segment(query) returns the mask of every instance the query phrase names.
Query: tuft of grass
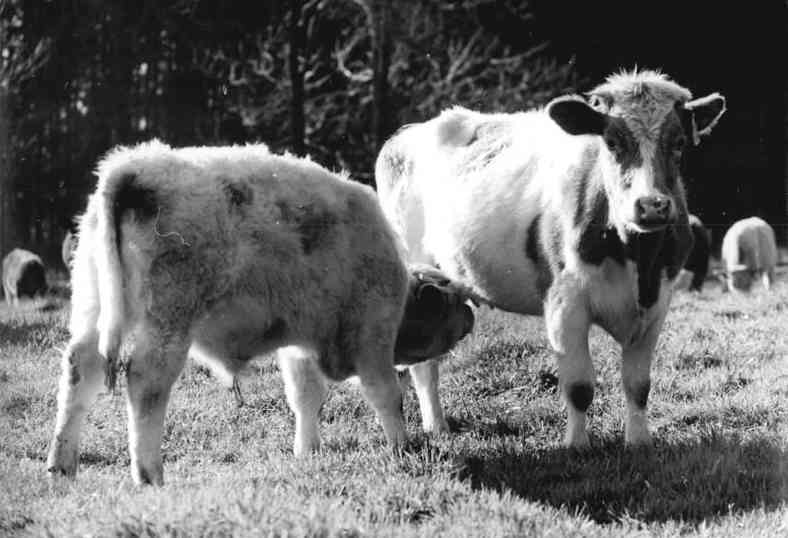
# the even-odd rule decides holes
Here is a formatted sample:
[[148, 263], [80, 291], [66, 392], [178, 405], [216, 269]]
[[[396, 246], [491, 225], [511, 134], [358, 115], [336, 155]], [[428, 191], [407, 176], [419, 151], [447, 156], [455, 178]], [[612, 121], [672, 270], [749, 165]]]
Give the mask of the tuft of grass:
[[442, 361], [441, 392], [453, 434], [432, 437], [419, 432], [419, 410], [410, 388], [404, 405], [412, 441], [402, 454], [392, 454], [373, 415], [354, 384], [335, 385], [321, 412], [322, 451], [299, 461], [291, 456], [293, 423], [274, 361], [260, 360], [242, 380], [246, 406], [237, 409], [232, 395], [198, 366], [188, 364], [173, 390], [164, 432], [165, 487], [137, 488], [130, 482], [124, 395], [100, 395], [83, 428], [79, 475], [75, 481], [46, 478], [45, 461], [54, 420], [61, 351], [67, 339], [67, 293], [14, 308], [0, 304], [0, 535], [201, 536], [293, 535], [298, 536], [785, 536], [788, 531], [788, 384], [788, 285], [784, 269], [773, 291], [742, 296], [723, 294], [713, 285], [700, 294], [678, 293], [655, 354], [649, 410], [655, 443], [651, 449], [626, 448], [623, 443], [623, 403], [618, 346], [600, 330], [592, 330], [591, 347], [596, 374], [595, 398], [589, 413], [592, 447], [580, 452], [560, 447], [565, 422], [554, 361], [545, 337], [543, 320], [480, 309], [475, 331]]

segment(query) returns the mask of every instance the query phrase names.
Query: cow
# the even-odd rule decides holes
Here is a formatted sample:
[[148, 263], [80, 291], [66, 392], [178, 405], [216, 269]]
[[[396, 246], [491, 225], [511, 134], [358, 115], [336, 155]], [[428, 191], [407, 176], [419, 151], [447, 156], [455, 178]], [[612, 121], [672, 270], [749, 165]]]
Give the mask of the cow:
[[44, 264], [39, 256], [27, 250], [15, 248], [3, 259], [2, 271], [3, 287], [6, 301], [13, 306], [18, 306], [20, 297], [33, 297], [44, 295], [48, 289]]
[[702, 288], [708, 273], [711, 247], [711, 236], [710, 231], [706, 228], [701, 220], [695, 214], [689, 214], [689, 223], [693, 238], [693, 246], [676, 283], [673, 289], [688, 289], [691, 291], [700, 292]]
[[61, 247], [61, 255], [64, 265], [69, 272], [71, 270], [71, 266], [76, 246], [77, 239], [76, 230], [68, 230], [63, 240]]
[[[408, 260], [433, 264], [489, 304], [506, 311], [545, 317], [548, 339], [557, 357], [560, 387], [569, 414], [563, 443], [572, 447], [587, 447], [586, 415], [594, 395], [594, 370], [587, 341], [592, 323], [602, 327], [621, 345], [623, 386], [626, 399], [625, 443], [646, 444], [651, 442], [646, 413], [652, 355], [668, 308], [673, 282], [692, 246], [681, 168], [686, 145], [699, 143], [725, 111], [725, 98], [717, 93], [693, 100], [690, 91], [656, 70], [615, 73], [584, 96], [572, 95], [557, 97], [543, 108], [515, 113], [482, 113], [455, 106], [430, 120], [404, 127], [385, 143], [376, 161], [376, 180], [384, 211], [406, 242]], [[439, 432], [448, 430], [437, 392], [438, 372], [435, 360], [410, 367], [426, 431]]]
[[765, 289], [770, 289], [770, 285], [774, 280], [778, 256], [774, 230], [766, 221], [757, 217], [750, 217], [735, 222], [728, 230], [723, 238], [722, 249], [722, 258], [725, 274], [723, 289], [741, 292], [746, 292], [750, 290], [755, 279], [760, 276]]
[[73, 476], [77, 473], [79, 432], [89, 406], [105, 388], [113, 392], [119, 370], [125, 370], [132, 478], [138, 485], [163, 483], [161, 440], [165, 410], [173, 383], [181, 371], [190, 349], [233, 376], [255, 356], [275, 352], [284, 379], [286, 399], [295, 416], [294, 455], [300, 456], [319, 448], [318, 414], [327, 390], [326, 382], [356, 376], [392, 447], [401, 447], [406, 440], [401, 393], [394, 364], [394, 348], [408, 293], [408, 274], [397, 235], [386, 220], [373, 190], [305, 159], [271, 153], [265, 145], [174, 148], [156, 141], [113, 150], [97, 165], [98, 184], [79, 223], [79, 239], [73, 262], [70, 339], [63, 353], [56, 423], [47, 463], [50, 474]]

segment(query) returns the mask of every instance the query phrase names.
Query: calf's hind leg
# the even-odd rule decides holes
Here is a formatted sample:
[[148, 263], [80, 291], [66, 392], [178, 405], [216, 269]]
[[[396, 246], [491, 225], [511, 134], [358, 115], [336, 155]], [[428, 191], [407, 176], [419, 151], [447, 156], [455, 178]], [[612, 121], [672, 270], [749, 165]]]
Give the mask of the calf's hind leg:
[[62, 357], [61, 375], [58, 393], [58, 406], [54, 436], [48, 453], [47, 468], [50, 473], [71, 476], [76, 475], [78, 464], [80, 433], [83, 421], [90, 407], [104, 387], [105, 372], [104, 368], [105, 362], [97, 352], [98, 336], [95, 330], [91, 330], [84, 334], [72, 337]]
[[319, 425], [319, 413], [327, 393], [326, 382], [317, 362], [314, 352], [295, 346], [287, 346], [276, 352], [284, 384], [287, 401], [295, 416], [295, 436], [293, 448], [295, 456], [299, 457], [319, 449], [320, 444]]
[[161, 485], [163, 481], [163, 472], [161, 452], [161, 444], [164, 418], [172, 386], [182, 369], [187, 356], [188, 342], [180, 336], [164, 339], [160, 333], [152, 330], [139, 330], [135, 336], [133, 349], [130, 354], [129, 364], [127, 373], [128, 391], [127, 405], [129, 426], [129, 445], [132, 477], [135, 483]]

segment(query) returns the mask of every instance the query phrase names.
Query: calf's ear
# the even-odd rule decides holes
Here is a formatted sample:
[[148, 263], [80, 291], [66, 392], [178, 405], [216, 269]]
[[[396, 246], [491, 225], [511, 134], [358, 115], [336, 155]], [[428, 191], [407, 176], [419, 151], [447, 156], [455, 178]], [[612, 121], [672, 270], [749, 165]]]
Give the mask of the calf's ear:
[[607, 123], [607, 116], [595, 110], [585, 101], [581, 97], [572, 96], [558, 98], [550, 102], [547, 106], [547, 113], [566, 133], [573, 135], [602, 135]]
[[725, 97], [720, 94], [715, 92], [707, 96], [690, 101], [683, 104], [683, 108], [689, 113], [692, 132], [693, 143], [698, 146], [701, 137], [709, 134], [726, 110], [726, 102]]
[[445, 309], [446, 303], [446, 299], [442, 290], [436, 286], [431, 284], [422, 284], [416, 294], [417, 302], [417, 306], [421, 315], [425, 318], [433, 319], [441, 316]]

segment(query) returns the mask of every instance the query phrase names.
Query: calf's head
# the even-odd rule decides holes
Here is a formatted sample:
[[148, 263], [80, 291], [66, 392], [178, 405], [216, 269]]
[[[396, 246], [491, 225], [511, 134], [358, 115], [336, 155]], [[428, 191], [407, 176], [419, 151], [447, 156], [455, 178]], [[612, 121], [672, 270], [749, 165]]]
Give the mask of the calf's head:
[[474, 322], [473, 312], [466, 302], [468, 295], [462, 287], [448, 279], [443, 273], [429, 266], [418, 265], [410, 267], [409, 291], [405, 313], [400, 328], [395, 348], [395, 362], [400, 365], [415, 364], [438, 356], [449, 351], [460, 340], [472, 330]]
[[602, 176], [610, 206], [610, 216], [613, 223], [627, 230], [638, 232], [656, 231], [675, 223], [680, 213], [685, 212], [681, 168], [684, 150], [690, 144], [698, 144], [701, 136], [708, 134], [725, 111], [725, 98], [717, 93], [692, 101], [690, 92], [656, 71], [643, 71], [610, 76], [607, 81], [590, 92], [587, 100], [578, 96], [561, 97], [548, 104], [547, 113], [564, 131], [572, 135], [592, 135], [600, 138], [598, 157], [593, 164]]

